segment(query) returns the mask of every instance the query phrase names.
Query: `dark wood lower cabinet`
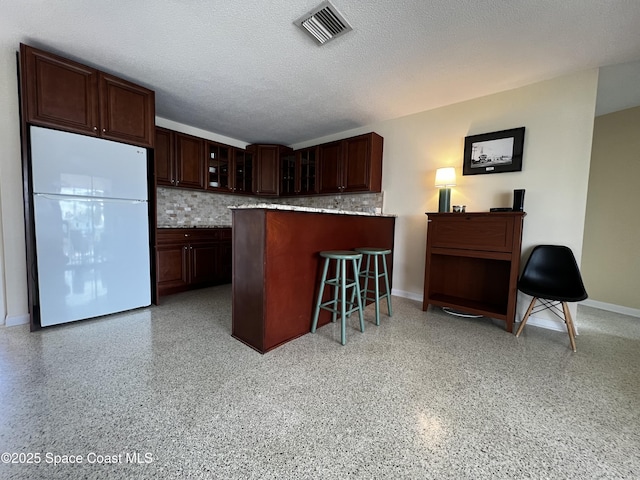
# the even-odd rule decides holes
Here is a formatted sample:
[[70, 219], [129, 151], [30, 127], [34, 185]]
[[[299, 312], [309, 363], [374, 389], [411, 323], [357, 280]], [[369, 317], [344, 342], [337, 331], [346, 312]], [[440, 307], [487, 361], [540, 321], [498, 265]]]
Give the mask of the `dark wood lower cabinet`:
[[[181, 244], [158, 245], [156, 252], [158, 294], [161, 295], [178, 291], [186, 290], [189, 284], [188, 259], [188, 245], [179, 243]], [[160, 241], [160, 233], [157, 240]]]
[[201, 228], [191, 229], [187, 228], [165, 229], [158, 229], [157, 238], [156, 258], [157, 278], [157, 291], [158, 297], [187, 290], [226, 283], [230, 283], [232, 279], [231, 262], [231, 228]]

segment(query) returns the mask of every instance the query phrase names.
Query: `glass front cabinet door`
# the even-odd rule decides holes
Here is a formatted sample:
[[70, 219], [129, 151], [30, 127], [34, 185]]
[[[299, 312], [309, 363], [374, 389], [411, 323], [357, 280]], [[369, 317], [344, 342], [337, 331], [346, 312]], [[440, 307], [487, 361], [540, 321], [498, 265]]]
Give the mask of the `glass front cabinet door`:
[[231, 162], [230, 147], [213, 143], [209, 143], [208, 170], [207, 184], [206, 186], [207, 190], [232, 191], [231, 174]]

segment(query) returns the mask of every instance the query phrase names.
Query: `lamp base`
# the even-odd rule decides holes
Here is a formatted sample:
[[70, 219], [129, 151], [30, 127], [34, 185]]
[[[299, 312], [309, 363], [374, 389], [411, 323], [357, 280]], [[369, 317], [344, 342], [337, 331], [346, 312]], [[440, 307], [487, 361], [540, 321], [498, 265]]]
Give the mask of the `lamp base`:
[[450, 207], [451, 189], [449, 188], [441, 188], [439, 192], [439, 204], [438, 213], [447, 213], [450, 211]]

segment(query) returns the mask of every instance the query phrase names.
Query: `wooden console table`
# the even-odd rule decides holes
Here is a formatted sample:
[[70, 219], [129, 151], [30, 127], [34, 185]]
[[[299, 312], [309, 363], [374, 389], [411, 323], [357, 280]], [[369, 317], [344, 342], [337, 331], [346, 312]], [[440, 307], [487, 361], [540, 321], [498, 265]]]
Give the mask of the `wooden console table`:
[[427, 310], [430, 304], [506, 321], [506, 331], [512, 332], [515, 317], [521, 246], [524, 212], [487, 212], [483, 213], [427, 213], [428, 221], [423, 310]]

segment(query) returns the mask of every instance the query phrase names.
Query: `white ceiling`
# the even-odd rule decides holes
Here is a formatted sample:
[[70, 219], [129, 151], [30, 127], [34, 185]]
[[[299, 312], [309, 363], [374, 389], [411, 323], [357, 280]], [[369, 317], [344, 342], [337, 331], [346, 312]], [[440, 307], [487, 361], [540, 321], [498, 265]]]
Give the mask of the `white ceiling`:
[[58, 53], [130, 79], [155, 90], [158, 116], [245, 141], [291, 144], [513, 88], [584, 69], [640, 60], [640, 0], [332, 0], [354, 30], [321, 47], [292, 23], [322, 0], [109, 0], [100, 2], [83, 0], [3, 0], [0, 9], [0, 30], [12, 32], [11, 38]]

